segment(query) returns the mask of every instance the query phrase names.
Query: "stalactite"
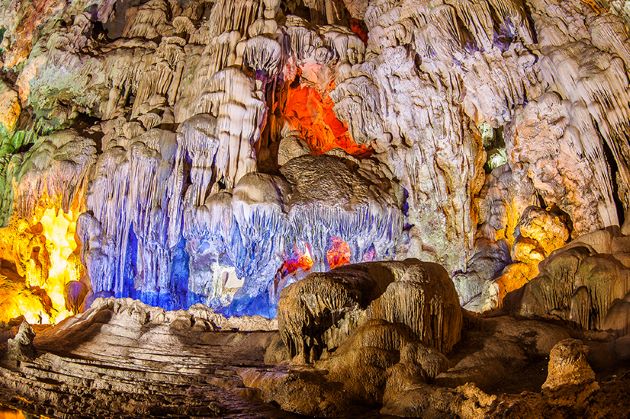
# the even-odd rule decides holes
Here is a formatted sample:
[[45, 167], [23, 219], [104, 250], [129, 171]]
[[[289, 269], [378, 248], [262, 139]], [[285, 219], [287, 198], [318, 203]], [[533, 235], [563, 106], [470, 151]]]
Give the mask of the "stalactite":
[[[86, 246], [81, 250], [98, 292], [130, 295], [179, 307], [203, 300], [244, 310], [254, 295], [277, 295], [278, 288], [299, 279], [304, 272], [278, 278], [294, 247], [312, 252], [312, 270], [328, 269], [333, 237], [347, 244], [343, 262], [415, 256], [445, 264], [470, 306], [492, 308], [513, 287], [536, 273], [532, 261], [549, 254], [540, 243], [563, 241], [563, 232], [547, 228], [548, 237], [535, 240], [516, 231], [529, 205], [565, 213], [572, 238], [620, 223], [628, 192], [627, 33], [619, 6], [573, 0], [472, 0], [431, 3], [412, 1], [322, 1], [288, 5], [276, 0], [244, 0], [207, 3], [152, 0], [143, 4], [116, 7], [110, 2], [39, 3], [50, 16], [12, 6], [0, 13], [4, 67], [12, 69], [3, 82], [0, 104], [8, 110], [3, 122], [8, 153], [1, 155], [2, 207], [26, 211], [42, 192], [62, 196], [63, 206], [88, 190], [89, 214], [82, 214], [78, 229]], [[28, 119], [41, 134], [74, 126], [96, 141], [98, 160], [74, 161], [63, 179], [34, 180], [19, 173], [30, 144], [12, 137]], [[270, 202], [244, 191], [258, 186], [268, 188]], [[15, 41], [21, 33], [36, 43], [25, 49]], [[483, 147], [489, 129], [501, 144]], [[25, 50], [33, 51], [20, 68], [15, 65]], [[74, 175], [90, 165], [95, 169], [81, 178]], [[63, 151], [84, 156], [77, 147]], [[350, 182], [354, 190], [335, 185]], [[46, 173], [44, 163], [35, 168]]]

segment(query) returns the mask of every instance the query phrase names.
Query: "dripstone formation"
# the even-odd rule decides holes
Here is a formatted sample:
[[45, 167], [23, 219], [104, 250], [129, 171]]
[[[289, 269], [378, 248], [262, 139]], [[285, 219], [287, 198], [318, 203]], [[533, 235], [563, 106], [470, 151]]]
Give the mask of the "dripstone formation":
[[615, 0], [0, 0], [0, 386], [0, 404], [43, 415], [115, 415], [281, 416], [285, 414], [340, 416], [381, 414], [430, 417], [536, 416], [543, 412], [560, 417], [622, 415], [630, 410], [619, 389], [629, 384], [630, 334], [630, 1]]

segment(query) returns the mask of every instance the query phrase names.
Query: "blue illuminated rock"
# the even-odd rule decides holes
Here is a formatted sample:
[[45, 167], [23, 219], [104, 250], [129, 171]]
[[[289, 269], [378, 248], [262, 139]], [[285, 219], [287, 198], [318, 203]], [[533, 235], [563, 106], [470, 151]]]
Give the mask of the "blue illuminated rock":
[[[234, 188], [228, 188], [218, 176], [209, 144], [221, 144], [221, 140], [213, 140], [208, 131], [214, 126], [213, 117], [200, 115], [183, 124], [176, 142], [173, 133], [153, 129], [131, 140], [121, 137], [114, 139], [97, 163], [95, 178], [88, 195], [88, 208], [92, 211], [82, 216], [79, 229], [84, 245], [83, 250], [95, 296], [131, 297], [167, 308], [181, 308], [200, 302], [234, 315], [251, 314], [274, 316], [280, 288], [293, 281], [300, 272], [280, 272], [283, 264], [297, 248], [311, 253], [312, 263], [308, 268], [317, 271], [330, 269], [327, 257], [333, 238], [341, 238], [350, 248], [350, 262], [395, 257], [396, 246], [402, 237], [402, 216], [393, 186], [387, 179], [362, 168], [358, 162], [334, 156], [301, 156], [283, 165], [280, 176], [251, 172], [241, 176]], [[192, 159], [192, 166], [185, 164], [186, 159]]]

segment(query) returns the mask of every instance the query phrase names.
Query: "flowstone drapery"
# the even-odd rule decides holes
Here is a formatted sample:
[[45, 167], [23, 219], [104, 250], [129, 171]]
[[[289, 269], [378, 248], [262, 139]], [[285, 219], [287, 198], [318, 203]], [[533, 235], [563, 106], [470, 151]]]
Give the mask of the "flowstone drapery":
[[[90, 288], [88, 301], [98, 296], [133, 297], [171, 309], [201, 302], [234, 314], [257, 313], [273, 315], [280, 290], [310, 271], [323, 271], [350, 262], [416, 257], [441, 264], [454, 276], [461, 303], [477, 311], [499, 306], [504, 295], [538, 275], [538, 262], [563, 243], [598, 229], [622, 224], [627, 210], [630, 173], [628, 70], [630, 63], [627, 7], [620, 2], [537, 0], [396, 1], [388, 0], [299, 2], [227, 0], [213, 2], [152, 0], [131, 3], [99, 0], [37, 1], [37, 8], [22, 0], [3, 0], [0, 25], [3, 76], [0, 86], [2, 221], [16, 225], [35, 201], [48, 193], [55, 211], [68, 209], [68, 199], [74, 199], [78, 254], [86, 270], [78, 280]], [[41, 138], [68, 138], [74, 146], [63, 146], [59, 164], [43, 165]]]

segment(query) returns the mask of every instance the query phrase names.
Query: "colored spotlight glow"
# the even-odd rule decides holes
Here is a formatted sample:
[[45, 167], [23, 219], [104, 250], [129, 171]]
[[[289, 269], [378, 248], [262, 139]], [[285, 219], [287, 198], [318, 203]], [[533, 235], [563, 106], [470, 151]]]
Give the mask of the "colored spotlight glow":
[[332, 243], [330, 248], [326, 254], [328, 264], [331, 269], [341, 266], [349, 264], [351, 259], [351, 252], [348, 243], [343, 240], [340, 237], [334, 236], [330, 239]]
[[283, 265], [280, 269], [280, 273], [282, 277], [288, 276], [293, 274], [299, 270], [308, 271], [312, 268], [314, 263], [309, 248], [308, 244], [304, 246], [305, 251], [301, 251], [296, 245], [294, 248], [293, 255], [284, 261]]
[[334, 149], [339, 148], [354, 156], [361, 157], [371, 154], [372, 150], [367, 146], [358, 144], [352, 139], [346, 125], [338, 119], [333, 109], [334, 103], [327, 93], [335, 87], [333, 83], [323, 95], [313, 87], [302, 85], [288, 90], [287, 99], [284, 110], [284, 115], [291, 125], [300, 132], [301, 136], [307, 143], [313, 154], [322, 154]]
[[20, 219], [14, 221], [7, 227], [0, 229], [0, 240], [3, 250], [3, 258], [14, 263], [17, 272], [0, 275], [0, 321], [6, 321], [23, 315], [29, 323], [53, 324], [59, 322], [78, 310], [74, 304], [67, 305], [66, 296], [68, 284], [77, 284], [80, 280], [83, 267], [76, 252], [78, 245], [75, 239], [75, 233], [78, 214], [71, 210], [66, 213], [61, 209], [50, 206], [37, 208], [31, 220]]

